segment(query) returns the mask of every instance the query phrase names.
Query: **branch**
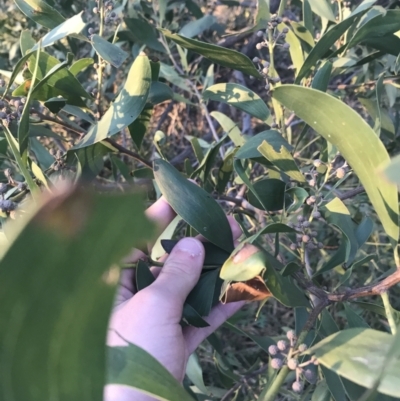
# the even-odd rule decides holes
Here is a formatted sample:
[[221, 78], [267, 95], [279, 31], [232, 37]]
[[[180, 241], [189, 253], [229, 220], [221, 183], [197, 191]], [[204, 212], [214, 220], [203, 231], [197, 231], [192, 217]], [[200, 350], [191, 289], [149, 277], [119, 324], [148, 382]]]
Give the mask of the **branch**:
[[306, 279], [302, 273], [295, 273], [294, 275], [300, 286], [323, 301], [328, 301], [328, 304], [332, 302], [341, 302], [362, 297], [380, 295], [388, 291], [388, 289], [399, 283], [400, 283], [400, 269], [398, 268], [394, 273], [377, 283], [353, 289], [346, 289], [345, 292], [339, 293], [329, 293], [316, 286], [314, 283]]
[[361, 193], [365, 192], [365, 188], [361, 186], [361, 187], [356, 188], [353, 190], [347, 191], [344, 193], [337, 196], [340, 200], [345, 200], [353, 197]]
[[148, 161], [141, 156], [137, 153], [127, 149], [113, 140], [109, 138], [108, 138], [104, 140], [109, 143], [119, 151], [120, 153], [125, 154], [135, 159], [140, 162], [147, 167], [148, 167], [152, 169], [152, 162]]

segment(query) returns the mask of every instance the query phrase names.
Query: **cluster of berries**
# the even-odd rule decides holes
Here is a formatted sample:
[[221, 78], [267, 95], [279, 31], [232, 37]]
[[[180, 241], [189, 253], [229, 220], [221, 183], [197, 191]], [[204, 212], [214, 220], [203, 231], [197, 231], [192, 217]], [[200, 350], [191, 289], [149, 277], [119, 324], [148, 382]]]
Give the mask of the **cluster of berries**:
[[21, 192], [26, 190], [26, 183], [16, 181], [12, 176], [12, 172], [10, 168], [4, 169], [4, 174], [8, 181], [7, 183], [0, 183], [0, 211], [11, 214], [17, 207], [17, 203], [9, 199], [5, 199], [6, 194], [9, 190], [9, 186], [13, 187], [17, 187], [16, 190]]
[[[107, 25], [113, 23], [117, 23], [117, 25], [120, 21], [115, 11], [114, 12], [115, 4], [112, 0], [108, 0], [104, 2], [104, 23]], [[99, 6], [95, 6], [92, 10], [94, 14], [98, 14], [100, 11]], [[95, 33], [95, 29], [92, 27], [88, 29], [88, 31], [89, 35], [93, 35]], [[98, 3], [98, 0], [95, 1]]]
[[[272, 15], [270, 21], [268, 22], [268, 26], [266, 31], [259, 30], [256, 35], [264, 40], [256, 45], [256, 50], [260, 50], [264, 47], [270, 46], [268, 41], [272, 36], [273, 45], [281, 46], [285, 49], [289, 49], [290, 45], [285, 42], [286, 36], [289, 31], [289, 28], [283, 26], [282, 30], [277, 32], [277, 27], [283, 22], [282, 18], [276, 15]], [[281, 40], [284, 43], [277, 43]]]
[[[334, 159], [331, 163], [330, 168], [331, 176], [335, 176], [336, 178], [340, 179], [344, 178], [347, 172], [347, 167], [348, 167], [347, 163], [344, 163], [341, 167], [335, 168], [333, 166], [335, 163]], [[327, 167], [325, 163], [319, 159], [317, 159], [313, 161], [313, 166], [315, 167], [315, 171], [313, 172], [314, 178], [313, 179], [309, 181], [310, 186], [315, 186], [316, 182], [315, 178], [319, 171], [318, 171], [323, 165], [323, 171], [326, 171]]]
[[[292, 223], [288, 223], [288, 226], [295, 229], [298, 233], [296, 235], [296, 241], [290, 245], [290, 249], [294, 251], [302, 247], [304, 243], [308, 250], [321, 249], [325, 246], [322, 243], [317, 241], [318, 232], [312, 229], [310, 221], [305, 219], [304, 215], [298, 215], [297, 218], [297, 224]], [[314, 219], [321, 219], [321, 213], [316, 210], [311, 213], [311, 217]], [[315, 196], [311, 196], [307, 199], [312, 199], [315, 204], [317, 199]]]
[[0, 101], [0, 120], [3, 125], [8, 126], [12, 120], [19, 120], [23, 111], [25, 102], [26, 102], [26, 98], [22, 97], [23, 98], [14, 98], [8, 101], [5, 99]]
[[259, 71], [264, 77], [266, 82], [265, 88], [268, 92], [271, 88], [271, 83], [275, 84], [281, 81], [279, 76], [269, 76], [269, 71], [270, 63], [267, 61], [262, 60], [257, 57], [253, 57], [253, 62], [256, 63]]
[[307, 344], [301, 344], [296, 348], [296, 343], [297, 339], [294, 331], [290, 329], [287, 333], [288, 342], [284, 340], [278, 341], [276, 345], [272, 345], [267, 349], [271, 357], [271, 367], [274, 369], [280, 369], [285, 365], [291, 370], [295, 371], [296, 375], [296, 379], [292, 385], [292, 390], [296, 393], [302, 393], [304, 386], [304, 382], [300, 379], [302, 378], [306, 379], [309, 383], [315, 384], [317, 377], [315, 371], [310, 365], [318, 365], [318, 362], [314, 356], [310, 360], [303, 362], [299, 362], [299, 355], [307, 350]]

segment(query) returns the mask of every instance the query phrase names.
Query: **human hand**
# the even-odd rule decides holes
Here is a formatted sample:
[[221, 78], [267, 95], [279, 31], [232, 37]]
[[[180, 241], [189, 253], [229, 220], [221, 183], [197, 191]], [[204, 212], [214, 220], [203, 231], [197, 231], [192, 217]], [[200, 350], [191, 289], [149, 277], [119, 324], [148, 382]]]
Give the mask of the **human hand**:
[[[162, 268], [152, 266], [151, 270], [156, 279], [151, 285], [136, 293], [134, 286], [134, 269], [123, 270], [115, 308], [111, 316], [107, 342], [109, 346], [122, 346], [127, 345], [127, 341], [141, 347], [153, 356], [170, 371], [177, 380], [182, 381], [184, 377], [188, 359], [190, 355], [205, 338], [217, 329], [220, 325], [241, 308], [244, 302], [238, 302], [226, 304], [219, 304], [213, 308], [208, 316], [204, 318], [210, 324], [207, 328], [184, 327], [180, 325], [184, 302], [190, 292], [196, 284], [200, 276], [204, 259], [204, 248], [199, 239], [191, 238], [184, 238], [178, 242], [169, 256], [165, 255], [161, 260], [166, 262]], [[105, 389], [105, 401], [149, 401], [154, 399], [133, 389], [124, 386], [114, 385], [108, 385]], [[146, 211], [147, 216], [156, 222], [161, 233], [176, 215], [164, 198], [161, 198]], [[234, 241], [241, 235], [240, 227], [234, 219], [228, 217]], [[128, 262], [135, 262], [146, 255], [135, 249]]]

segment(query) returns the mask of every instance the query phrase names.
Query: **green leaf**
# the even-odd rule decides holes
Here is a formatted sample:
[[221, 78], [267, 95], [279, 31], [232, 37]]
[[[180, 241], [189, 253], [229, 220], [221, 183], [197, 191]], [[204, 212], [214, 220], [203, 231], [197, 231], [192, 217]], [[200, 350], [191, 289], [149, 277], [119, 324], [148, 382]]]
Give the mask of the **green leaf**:
[[302, 306], [309, 307], [309, 303], [302, 290], [299, 289], [293, 281], [291, 277], [284, 277], [277, 272], [275, 270], [272, 266], [268, 260], [267, 260], [266, 264], [267, 266], [266, 270], [263, 277], [264, 277], [267, 287], [276, 299], [284, 305], [290, 307], [300, 307]]
[[[230, 255], [230, 254], [212, 243], [208, 242], [202, 242], [205, 250], [205, 256], [204, 263], [203, 267], [210, 267], [221, 266], [226, 260]], [[169, 254], [177, 243], [179, 240], [161, 239], [161, 244], [165, 252]]]
[[183, 326], [188, 325], [199, 328], [205, 327], [209, 327], [209, 325], [201, 316], [190, 304], [186, 303], [185, 303], [183, 307], [183, 310], [181, 324]]
[[229, 138], [231, 139], [235, 146], [243, 146], [246, 141], [246, 137], [242, 134], [237, 124], [224, 114], [218, 111], [214, 111], [209, 114], [218, 121], [224, 131], [224, 133], [228, 134]]
[[130, 169], [128, 165], [123, 162], [120, 158], [115, 155], [111, 154], [110, 159], [116, 168], [118, 170], [119, 170], [125, 181], [131, 183], [133, 182], [133, 178], [130, 173]]
[[269, 0], [258, 0], [257, 3], [257, 11], [255, 19], [255, 25], [254, 30], [265, 29], [267, 28], [268, 21], [270, 20], [270, 13]]
[[158, 34], [156, 30], [149, 22], [144, 19], [140, 18], [125, 18], [124, 21], [126, 25], [132, 34], [134, 41], [139, 43], [141, 45], [143, 44], [152, 49], [158, 52], [165, 53], [165, 49], [161, 42], [158, 39]]
[[203, 94], [203, 99], [216, 101], [224, 103], [239, 109], [265, 122], [269, 118], [270, 112], [264, 101], [255, 93], [249, 89], [241, 85], [232, 83], [219, 83], [221, 84], [216, 84], [208, 88]]
[[[282, 210], [284, 206], [285, 202], [285, 193], [286, 185], [283, 181], [276, 179], [263, 179], [253, 183], [253, 188], [257, 193], [259, 197], [263, 199], [263, 203], [268, 211], [275, 211]], [[255, 207], [259, 209], [263, 209], [263, 207], [255, 196], [252, 192], [248, 192], [247, 196], [250, 203]]]
[[312, 89], [289, 85], [282, 85], [274, 90], [273, 97], [301, 118], [328, 141], [336, 147], [351, 166], [365, 188], [371, 202], [375, 209], [392, 244], [396, 243], [399, 235], [398, 218], [398, 203], [396, 186], [379, 179], [379, 174], [377, 170], [381, 165], [389, 161], [389, 156], [383, 144], [364, 120], [353, 110], [343, 102], [325, 93]]
[[384, 14], [380, 14], [371, 19], [364, 24], [356, 31], [354, 35], [347, 44], [347, 48], [352, 47], [362, 42], [371, 38], [381, 38], [381, 37], [389, 34], [396, 33], [400, 28], [400, 10], [387, 10]]
[[[61, 63], [58, 59], [44, 52], [40, 52], [37, 74], [37, 80], [43, 80], [47, 75], [46, 84], [62, 91], [71, 96], [75, 96], [87, 98], [91, 97], [86, 91], [81, 84], [68, 69], [64, 68], [61, 69], [49, 77], [49, 73], [53, 71], [58, 66], [63, 65], [68, 66], [68, 62]], [[31, 73], [33, 74], [36, 63], [37, 56], [34, 52], [30, 57], [28, 66]], [[58, 95], [52, 95], [43, 100], [46, 100], [50, 97], [55, 97]]]
[[[300, 41], [296, 35], [293, 31], [289, 29], [286, 34], [285, 41], [290, 45], [289, 50], [290, 56], [293, 63], [294, 68], [297, 74], [300, 70], [304, 62], [304, 56], [302, 47]], [[287, 28], [287, 26], [284, 22], [277, 27], [280, 33], [285, 28]]]
[[95, 33], [92, 37], [92, 45], [95, 50], [99, 56], [113, 66], [117, 68], [121, 67], [121, 66], [128, 56], [129, 55], [118, 46], [109, 42], [100, 36]]
[[56, 114], [62, 109], [66, 106], [67, 99], [61, 98], [55, 97], [57, 98], [51, 98], [47, 100], [44, 104], [52, 113]]
[[368, 217], [366, 215], [357, 227], [355, 233], [358, 243], [358, 247], [361, 248], [368, 239], [372, 233], [374, 225], [373, 220]]
[[102, 195], [71, 188], [48, 199], [25, 218], [22, 225], [10, 227], [10, 243], [0, 262], [0, 280], [5, 286], [1, 292], [0, 331], [1, 356], [0, 361], [0, 378], [1, 398], [5, 400], [46, 400], [51, 396], [60, 401], [79, 400], [85, 393], [85, 400], [97, 401], [102, 399], [105, 373], [105, 341], [110, 311], [118, 278], [118, 267], [109, 268], [135, 246], [140, 246], [152, 233], [153, 226], [144, 216], [142, 196], [132, 194], [117, 196]]
[[73, 63], [69, 69], [70, 73], [75, 76], [86, 68], [94, 63], [94, 62], [93, 58], [82, 58]]
[[225, 214], [217, 202], [205, 191], [193, 183], [187, 180], [170, 164], [160, 159], [154, 160], [154, 175], [158, 186], [172, 208], [191, 226], [208, 240], [223, 249], [230, 253], [234, 249], [233, 244], [231, 229]]
[[294, 21], [290, 21], [290, 24], [293, 29], [294, 32], [297, 36], [299, 38], [306, 44], [306, 49], [308, 44], [308, 49], [309, 49], [313, 48], [315, 44], [314, 39], [312, 35], [310, 30], [302, 23]]
[[257, 134], [253, 137], [246, 141], [236, 154], [236, 159], [243, 159], [258, 158], [262, 156], [258, 149], [259, 146], [265, 141], [273, 147], [275, 151], [279, 151], [283, 145], [289, 151], [293, 149], [293, 147], [287, 143], [287, 142], [278, 131], [272, 130], [266, 130], [268, 131], [263, 131]]
[[383, 170], [383, 174], [387, 180], [398, 185], [400, 185], [400, 177], [399, 173], [400, 169], [400, 156], [397, 156], [392, 159], [391, 160]]
[[369, 328], [370, 326], [366, 323], [364, 319], [355, 312], [353, 308], [352, 309], [346, 301], [344, 304], [346, 317], [347, 319], [349, 329], [350, 328], [356, 328], [360, 327], [365, 328]]
[[193, 172], [190, 178], [194, 178], [203, 172], [202, 176], [203, 182], [206, 182], [212, 169], [214, 165], [215, 160], [218, 155], [219, 150], [226, 138], [226, 135], [217, 142], [211, 145], [199, 164], [198, 168]]
[[233, 164], [234, 168], [236, 172], [240, 178], [245, 184], [249, 189], [261, 205], [264, 210], [268, 210], [266, 204], [264, 204], [264, 199], [260, 197], [258, 193], [255, 189], [248, 176], [245, 169], [242, 164], [241, 160], [237, 159], [234, 159]]
[[[41, 48], [44, 48], [48, 46], [52, 45], [56, 42], [70, 35], [78, 34], [85, 28], [86, 24], [82, 17], [83, 12], [82, 12], [66, 20], [46, 34], [41, 40]], [[37, 43], [31, 50], [33, 51], [37, 49], [38, 45]]]
[[348, 257], [350, 245], [347, 236], [344, 235], [341, 240], [339, 247], [335, 254], [312, 276], [315, 277], [327, 271], [331, 270], [340, 265], [344, 263]]
[[355, 224], [352, 219], [349, 211], [343, 202], [339, 198], [335, 197], [333, 200], [326, 204], [323, 208], [325, 211], [325, 217], [329, 224], [336, 226], [346, 237], [349, 245], [347, 248], [347, 253], [345, 261], [350, 265], [353, 261], [359, 247], [359, 244], [355, 232], [356, 228]]
[[153, 274], [150, 269], [149, 265], [145, 262], [143, 260], [139, 260], [136, 267], [136, 269], [135, 276], [136, 280], [135, 284], [138, 292], [150, 285], [155, 281], [155, 278]]
[[[32, 97], [33, 91], [34, 89], [32, 84], [29, 89], [20, 119], [18, 127], [18, 137], [19, 151], [23, 162], [26, 162], [27, 159], [29, 134], [29, 120]], [[32, 82], [35, 82], [38, 75], [39, 60], [40, 48], [40, 41], [39, 46], [36, 52], [36, 60], [34, 69], [32, 73]]]
[[369, 388], [373, 387], [382, 367], [385, 366], [385, 371], [378, 389], [380, 393], [395, 397], [400, 394], [400, 382], [398, 378], [400, 370], [400, 361], [397, 357], [387, 361], [387, 356], [395, 338], [389, 334], [375, 330], [364, 328], [353, 328], [336, 333], [326, 338], [311, 348], [307, 353], [311, 354], [315, 353], [319, 363], [347, 379], [360, 385]]
[[331, 21], [336, 22], [335, 17], [332, 10], [331, 4], [329, 0], [307, 0], [310, 5], [313, 12], [319, 16], [326, 19]]
[[301, 69], [296, 78], [295, 83], [299, 84], [303, 78], [309, 75], [311, 69], [315, 66], [317, 62], [326, 58], [325, 56], [334, 43], [342, 36], [365, 11], [365, 10], [350, 16], [341, 22], [336, 25], [324, 34], [319, 40], [313, 48], [306, 59]]
[[87, 147], [74, 150], [69, 150], [67, 154], [69, 158], [69, 155], [75, 155], [79, 162], [82, 178], [88, 181], [93, 180], [100, 172], [104, 166], [104, 156], [110, 152], [109, 148], [101, 143], [97, 143]]
[[172, 99], [174, 94], [171, 88], [167, 85], [161, 82], [155, 81], [150, 84], [151, 85], [148, 97], [148, 101], [149, 105], [153, 106]]
[[233, 171], [233, 163], [236, 151], [236, 149], [232, 149], [225, 154], [225, 158], [223, 162], [218, 171], [217, 182], [216, 187], [217, 191], [219, 194], [223, 194], [231, 178]]
[[332, 67], [332, 63], [328, 61], [326, 61], [317, 71], [313, 79], [312, 84], [312, 88], [320, 90], [324, 92], [326, 92], [327, 91], [329, 82], [331, 77]]
[[287, 175], [296, 181], [301, 182], [306, 182], [305, 178], [302, 173], [301, 173], [292, 156], [285, 146], [281, 145], [280, 151], [276, 151], [273, 146], [268, 143], [267, 141], [263, 141], [261, 145], [257, 148], [260, 153], [268, 160], [274, 164], [281, 172]]
[[187, 376], [196, 387], [204, 394], [209, 394], [210, 392], [209, 391], [204, 384], [203, 375], [202, 369], [200, 364], [199, 359], [196, 353], [194, 353], [190, 355], [186, 368], [186, 374]]
[[212, 308], [215, 304], [215, 294], [217, 294], [216, 300], [218, 303], [222, 281], [219, 277], [219, 273], [220, 269], [214, 269], [207, 271], [203, 271], [196, 285], [187, 297], [186, 302], [201, 316], [208, 316]]
[[3, 126], [5, 136], [9, 146], [14, 156], [16, 162], [32, 194], [38, 193], [39, 189], [37, 185], [31, 176], [27, 169], [26, 162], [24, 162], [20, 155], [19, 146], [18, 142], [16, 140], [7, 126]]
[[47, 28], [52, 29], [63, 23], [65, 20], [63, 16], [57, 11], [52, 7], [42, 0], [14, 0], [19, 9], [29, 18], [35, 22]]
[[190, 38], [200, 35], [204, 31], [209, 29], [217, 22], [217, 18], [212, 15], [208, 14], [201, 18], [191, 21], [182, 27], [180, 31], [179, 30], [179, 35]]
[[78, 148], [86, 147], [103, 140], [116, 134], [136, 120], [142, 111], [146, 104], [150, 89], [151, 79], [151, 70], [148, 57], [144, 55], [139, 55], [135, 60], [129, 71], [127, 79], [122, 89], [117, 97], [98, 123], [93, 126], [79, 143], [74, 146]]
[[[158, 400], [165, 401], [175, 401], [178, 399], [181, 401], [193, 401], [193, 399], [184, 389], [181, 385], [164, 366], [159, 363], [154, 357], [141, 348], [133, 344], [129, 343], [129, 345], [124, 347], [107, 347], [108, 361], [108, 373], [107, 384], [117, 384], [132, 387], [146, 394], [151, 395]], [[98, 400], [102, 399], [99, 396]]]
[[286, 194], [290, 196], [293, 200], [293, 201], [287, 208], [287, 213], [293, 212], [298, 210], [303, 205], [305, 200], [309, 197], [309, 193], [303, 188], [299, 187], [293, 187], [286, 190]]
[[330, 401], [331, 397], [331, 396], [326, 380], [321, 380], [317, 385], [312, 395], [311, 401]]
[[388, 113], [387, 110], [381, 108], [377, 101], [370, 99], [359, 97], [360, 103], [364, 106], [374, 122], [374, 130], [377, 131], [383, 130], [382, 131], [388, 138], [393, 139], [395, 134], [395, 128], [393, 122]]
[[202, 55], [211, 61], [217, 64], [240, 71], [249, 75], [262, 79], [262, 76], [248, 57], [239, 52], [219, 46], [184, 37], [177, 34], [173, 34], [164, 28], [159, 30], [167, 37], [182, 47], [193, 51]]
[[139, 150], [141, 148], [143, 139], [146, 134], [147, 130], [149, 126], [151, 117], [153, 114], [153, 108], [146, 106], [140, 114], [140, 116], [132, 123], [128, 125], [129, 132], [133, 141]]
[[30, 30], [25, 30], [21, 32], [20, 39], [20, 47], [22, 55], [23, 56], [27, 54], [29, 50], [30, 50], [35, 46], [36, 42], [33, 38]]

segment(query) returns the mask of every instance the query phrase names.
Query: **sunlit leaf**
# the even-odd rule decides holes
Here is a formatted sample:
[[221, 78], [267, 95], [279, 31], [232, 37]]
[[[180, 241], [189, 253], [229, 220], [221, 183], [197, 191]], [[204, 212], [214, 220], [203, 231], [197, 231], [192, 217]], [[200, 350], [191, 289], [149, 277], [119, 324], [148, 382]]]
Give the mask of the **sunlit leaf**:
[[203, 94], [203, 98], [206, 100], [212, 100], [228, 104], [264, 121], [268, 119], [270, 113], [268, 108], [264, 101], [255, 93], [249, 89], [241, 85], [232, 83], [222, 83], [220, 84], [216, 84], [208, 88]]
[[[53, 29], [44, 36], [41, 40], [41, 47], [44, 48], [53, 44], [57, 41], [62, 39], [70, 35], [78, 34], [85, 28], [86, 24], [82, 17], [82, 12], [64, 21], [58, 26]], [[38, 45], [36, 45], [31, 49], [32, 51], [36, 50]]]
[[319, 363], [334, 371], [341, 376], [358, 384], [364, 387], [372, 388], [379, 375], [381, 367], [385, 366], [385, 372], [383, 376], [378, 389], [381, 393], [396, 397], [400, 394], [400, 383], [397, 379], [400, 373], [400, 360], [396, 358], [386, 361], [388, 352], [395, 338], [389, 334], [375, 330], [364, 328], [353, 328], [336, 333], [326, 338], [311, 348], [307, 353], [311, 354], [315, 353]]
[[310, 5], [313, 12], [319, 16], [331, 21], [336, 22], [335, 17], [332, 10], [331, 3], [329, 0], [307, 0]]
[[217, 18], [212, 15], [208, 14], [201, 18], [191, 21], [182, 27], [180, 31], [179, 30], [179, 35], [190, 38], [200, 35], [204, 31], [209, 29], [217, 22]]
[[303, 78], [309, 75], [311, 69], [315, 66], [317, 62], [325, 58], [325, 56], [333, 45], [352, 25], [365, 11], [364, 10], [350, 16], [339, 23], [332, 28], [323, 35], [316, 44], [311, 51], [305, 61], [301, 69], [296, 78], [295, 83], [300, 83]]
[[275, 151], [279, 151], [282, 145], [283, 146], [290, 151], [294, 148], [286, 141], [278, 131], [272, 130], [262, 131], [246, 141], [236, 154], [235, 158], [242, 159], [257, 158], [262, 156], [258, 149], [259, 146], [265, 141], [273, 147]]
[[239, 52], [219, 46], [184, 37], [177, 34], [174, 34], [164, 29], [159, 30], [167, 37], [184, 48], [191, 50], [200, 54], [217, 64], [240, 71], [247, 74], [258, 78], [262, 78], [261, 74], [255, 67], [253, 62], [245, 55]]
[[94, 34], [92, 37], [92, 45], [95, 50], [100, 57], [109, 63], [113, 66], [117, 68], [121, 67], [121, 66], [128, 56], [128, 54], [115, 44], [113, 44], [98, 35]]
[[65, 20], [63, 16], [59, 12], [42, 0], [14, 0], [19, 9], [29, 18], [41, 25], [47, 28], [52, 29], [63, 23]]
[[397, 32], [400, 28], [400, 10], [388, 10], [383, 14], [378, 15], [368, 21], [359, 28], [346, 46], [349, 48], [370, 38], [375, 38], [384, 36], [388, 34]]
[[[274, 90], [273, 97], [294, 112], [315, 130], [338, 149], [357, 175], [364, 187], [382, 223], [384, 228], [392, 243], [396, 243], [399, 235], [398, 218], [398, 208], [397, 189], [395, 185], [379, 179], [378, 168], [389, 161], [389, 156], [384, 146], [375, 133], [359, 115], [342, 101], [322, 92], [313, 89], [300, 87], [292, 85], [283, 85]], [[313, 106], [318, 103], [318, 107]]]
[[126, 81], [117, 97], [103, 116], [88, 132], [85, 136], [74, 148], [80, 148], [89, 146], [116, 134], [131, 124], [140, 115], [146, 104], [150, 89], [151, 81], [151, 70], [148, 57], [144, 55], [139, 55], [135, 60], [130, 69]]

